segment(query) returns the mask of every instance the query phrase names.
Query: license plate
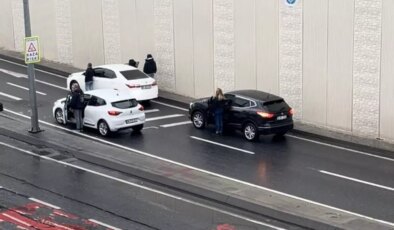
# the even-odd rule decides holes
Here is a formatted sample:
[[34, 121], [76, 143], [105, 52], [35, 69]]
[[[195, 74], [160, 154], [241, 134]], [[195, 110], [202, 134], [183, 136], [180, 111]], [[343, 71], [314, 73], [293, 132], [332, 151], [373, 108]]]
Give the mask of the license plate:
[[150, 89], [151, 87], [151, 85], [146, 85], [141, 87], [143, 88], [141, 89]]
[[279, 116], [278, 115], [277, 120], [284, 120], [288, 117], [285, 115], [281, 115], [283, 116]]
[[134, 123], [138, 121], [138, 119], [136, 118], [132, 119], [130, 119], [126, 120], [126, 124]]

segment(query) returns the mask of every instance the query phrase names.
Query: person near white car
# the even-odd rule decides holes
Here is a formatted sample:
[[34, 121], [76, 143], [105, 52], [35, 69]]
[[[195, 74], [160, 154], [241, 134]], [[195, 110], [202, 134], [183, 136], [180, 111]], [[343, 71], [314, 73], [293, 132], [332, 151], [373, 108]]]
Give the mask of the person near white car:
[[84, 103], [84, 99], [82, 90], [81, 90], [77, 84], [74, 84], [72, 90], [71, 99], [69, 103], [69, 107], [71, 108], [75, 118], [76, 124], [76, 129], [80, 131], [81, 133], [83, 130], [83, 111], [85, 106]]
[[90, 63], [88, 63], [87, 68], [85, 72], [85, 86], [86, 91], [94, 90], [93, 89], [93, 83], [94, 71], [92, 67], [92, 64]]

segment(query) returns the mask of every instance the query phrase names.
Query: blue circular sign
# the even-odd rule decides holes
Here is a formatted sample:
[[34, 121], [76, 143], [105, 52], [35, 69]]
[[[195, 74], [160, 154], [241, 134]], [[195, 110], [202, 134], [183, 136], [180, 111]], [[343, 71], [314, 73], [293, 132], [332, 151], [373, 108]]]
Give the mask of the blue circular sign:
[[285, 0], [286, 5], [291, 6], [295, 6], [298, 1], [299, 0]]

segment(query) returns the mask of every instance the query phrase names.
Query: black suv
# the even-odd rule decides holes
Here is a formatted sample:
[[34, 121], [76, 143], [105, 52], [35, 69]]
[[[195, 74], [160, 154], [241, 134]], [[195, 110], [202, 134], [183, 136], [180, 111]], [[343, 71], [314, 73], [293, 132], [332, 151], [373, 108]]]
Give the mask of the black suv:
[[[225, 127], [241, 130], [245, 138], [250, 141], [257, 140], [260, 134], [274, 134], [280, 136], [284, 135], [288, 131], [293, 129], [293, 120], [292, 118], [294, 111], [281, 97], [261, 91], [253, 90], [240, 90], [226, 93], [225, 97], [228, 102], [228, 109], [224, 112], [223, 122]], [[189, 114], [194, 127], [200, 129], [204, 128], [207, 124], [214, 124], [214, 119], [213, 114], [210, 110], [208, 102], [210, 98], [203, 98], [191, 102], [189, 108]]]

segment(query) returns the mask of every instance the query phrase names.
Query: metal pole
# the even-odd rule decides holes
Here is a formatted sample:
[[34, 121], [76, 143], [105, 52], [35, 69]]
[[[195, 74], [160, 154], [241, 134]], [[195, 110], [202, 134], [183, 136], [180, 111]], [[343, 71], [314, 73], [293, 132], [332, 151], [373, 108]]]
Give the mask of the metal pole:
[[[36, 133], [41, 131], [39, 127], [38, 116], [36, 97], [35, 80], [35, 73], [34, 64], [27, 64], [27, 71], [29, 82], [29, 97], [31, 109], [31, 128], [30, 132], [32, 133]], [[23, 0], [24, 14], [25, 32], [25, 36], [27, 37], [31, 37], [30, 15], [29, 10], [29, 0]]]

